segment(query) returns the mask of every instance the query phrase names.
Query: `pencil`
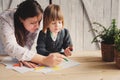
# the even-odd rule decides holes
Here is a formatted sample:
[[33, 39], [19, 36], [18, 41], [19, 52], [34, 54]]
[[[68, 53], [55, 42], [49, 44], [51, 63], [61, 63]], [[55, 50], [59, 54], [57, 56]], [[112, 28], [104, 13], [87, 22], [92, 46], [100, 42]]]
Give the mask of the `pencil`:
[[15, 67], [20, 67], [20, 64], [18, 63], [12, 65]]
[[62, 58], [66, 61], [68, 61], [68, 59], [66, 58]]

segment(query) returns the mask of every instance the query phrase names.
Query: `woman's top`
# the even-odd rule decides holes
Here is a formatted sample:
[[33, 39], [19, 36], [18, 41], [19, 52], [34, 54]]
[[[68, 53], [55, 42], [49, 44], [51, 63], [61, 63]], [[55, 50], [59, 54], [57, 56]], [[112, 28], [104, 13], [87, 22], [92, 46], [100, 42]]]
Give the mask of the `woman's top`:
[[37, 42], [37, 48], [36, 46], [37, 52], [37, 53], [42, 55], [46, 56], [53, 52], [58, 52], [62, 54], [64, 54], [63, 49], [66, 49], [67, 47], [72, 45], [72, 43], [70, 35], [68, 30], [64, 28], [64, 29], [61, 30], [57, 35], [57, 37], [55, 41], [53, 40], [51, 36], [51, 33], [48, 29], [46, 33], [45, 33], [42, 31], [40, 31]]
[[15, 10], [7, 10], [5, 11], [0, 14], [0, 47], [2, 51], [0, 51], [0, 52], [5, 54], [6, 53], [11, 56], [18, 59], [18, 60], [25, 61], [23, 60], [28, 61], [30, 61], [33, 57], [35, 54], [35, 52], [33, 52], [30, 50], [34, 42], [36, 35], [37, 37], [37, 32], [33, 33], [28, 33], [26, 37], [27, 39], [25, 46], [25, 47], [20, 46], [17, 42], [16, 39], [15, 35], [14, 22], [14, 16]]

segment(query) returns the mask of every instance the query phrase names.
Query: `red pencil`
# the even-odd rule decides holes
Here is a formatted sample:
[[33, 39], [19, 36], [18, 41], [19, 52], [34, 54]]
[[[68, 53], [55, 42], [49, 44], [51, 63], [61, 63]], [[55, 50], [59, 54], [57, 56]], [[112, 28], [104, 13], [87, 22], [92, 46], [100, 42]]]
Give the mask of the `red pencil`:
[[18, 63], [12, 65], [15, 67], [20, 67], [20, 64]]

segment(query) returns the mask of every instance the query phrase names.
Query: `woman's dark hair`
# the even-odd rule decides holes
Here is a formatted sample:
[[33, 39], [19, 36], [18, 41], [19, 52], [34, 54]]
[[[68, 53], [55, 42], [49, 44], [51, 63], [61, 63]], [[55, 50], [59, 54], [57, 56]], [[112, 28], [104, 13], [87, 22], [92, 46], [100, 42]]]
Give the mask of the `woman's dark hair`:
[[14, 20], [15, 32], [15, 36], [18, 44], [22, 46], [24, 46], [26, 42], [26, 35], [28, 32], [24, 27], [20, 20], [20, 18], [24, 20], [30, 17], [33, 17], [38, 16], [38, 15], [43, 13], [43, 11], [40, 5], [37, 1], [33, 0], [25, 0], [27, 1], [23, 1], [18, 7], [14, 15]]

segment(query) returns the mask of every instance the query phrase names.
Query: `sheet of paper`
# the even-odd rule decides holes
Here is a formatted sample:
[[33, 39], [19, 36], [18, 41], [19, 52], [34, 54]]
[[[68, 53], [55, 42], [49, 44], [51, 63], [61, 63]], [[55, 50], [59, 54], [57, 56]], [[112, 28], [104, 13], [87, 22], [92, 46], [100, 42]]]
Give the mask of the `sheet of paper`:
[[8, 69], [12, 69], [21, 73], [24, 73], [29, 71], [33, 71], [34, 69], [29, 68], [25, 67], [24, 66], [20, 67], [13, 66], [13, 65], [18, 63], [19, 62], [15, 59], [10, 57], [6, 57], [0, 62], [2, 63], [7, 66], [5, 67]]
[[6, 57], [0, 62], [6, 65], [6, 68], [11, 69], [12, 69], [21, 73], [24, 73], [29, 71], [38, 72], [47, 73], [55, 71], [65, 69], [63, 68], [68, 68], [79, 65], [80, 63], [73, 60], [68, 59], [68, 61], [64, 61], [60, 64], [58, 66], [52, 67], [40, 66], [36, 68], [30, 68], [22, 66], [23, 67], [18, 67], [12, 66], [17, 63], [19, 62], [17, 60], [10, 57]]
[[24, 67], [12, 67], [12, 69], [18, 71], [16, 72], [24, 73], [29, 71], [33, 71], [35, 69], [31, 68], [29, 68], [22, 66]]
[[40, 72], [47, 73], [55, 71], [60, 70], [67, 68], [68, 68], [79, 65], [81, 63], [68, 59], [68, 61], [63, 61], [60, 65], [53, 67], [46, 67], [42, 66], [37, 68], [38, 69], [33, 70], [36, 72]]

